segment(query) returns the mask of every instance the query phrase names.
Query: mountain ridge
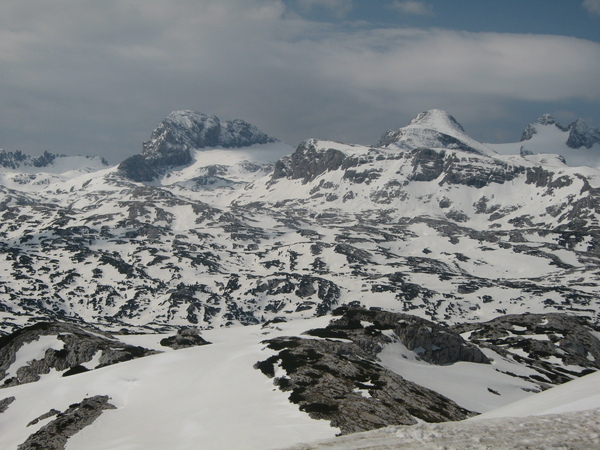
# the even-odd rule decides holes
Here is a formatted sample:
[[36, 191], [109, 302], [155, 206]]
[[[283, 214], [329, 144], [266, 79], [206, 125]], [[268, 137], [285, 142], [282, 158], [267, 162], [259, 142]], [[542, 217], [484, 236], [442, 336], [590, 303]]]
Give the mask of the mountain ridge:
[[192, 161], [190, 151], [210, 147], [237, 148], [270, 143], [277, 141], [245, 121], [238, 119], [231, 121], [221, 121], [217, 116], [204, 114], [189, 110], [171, 112], [153, 132], [150, 140], [145, 142], [141, 153], [128, 158], [119, 164], [118, 169], [124, 176], [134, 181], [152, 181], [167, 170], [172, 167], [189, 165]]
[[[417, 312], [427, 318], [451, 322], [495, 317], [503, 311], [535, 312], [568, 310], [598, 320], [597, 302], [598, 282], [594, 269], [599, 253], [598, 171], [545, 162], [537, 155], [480, 154], [455, 148], [390, 146], [379, 148], [310, 139], [292, 149], [276, 142], [229, 149], [183, 149], [193, 160], [184, 168], [165, 165], [158, 179], [134, 183], [115, 168], [54, 180], [18, 191], [4, 190], [0, 250], [9, 269], [0, 280], [4, 289], [2, 326], [10, 329], [39, 314], [48, 320], [65, 317], [120, 326], [191, 324], [205, 327], [260, 323], [282, 314], [296, 318], [323, 314], [340, 305], [356, 302], [365, 306], [383, 306], [399, 312]], [[417, 116], [409, 129], [430, 130], [438, 122], [445, 132], [460, 137], [464, 130], [449, 114], [438, 110]]]

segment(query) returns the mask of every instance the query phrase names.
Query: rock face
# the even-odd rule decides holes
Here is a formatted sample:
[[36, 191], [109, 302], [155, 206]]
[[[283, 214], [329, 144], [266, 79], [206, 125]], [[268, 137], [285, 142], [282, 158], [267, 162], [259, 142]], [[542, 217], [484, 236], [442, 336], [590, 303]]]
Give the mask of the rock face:
[[[3, 387], [11, 386], [36, 381], [43, 375], [54, 369], [60, 372], [64, 372], [63, 376], [69, 375], [157, 353], [156, 351], [125, 344], [115, 339], [110, 335], [94, 329], [87, 329], [83, 327], [64, 323], [39, 323], [14, 332], [9, 335], [0, 337], [0, 380], [4, 380]], [[43, 337], [56, 337], [57, 343], [50, 346], [36, 359], [29, 361], [23, 361], [19, 367], [13, 367], [19, 350], [27, 346], [34, 345]], [[88, 364], [98, 353], [97, 366], [93, 367]], [[7, 378], [8, 371], [14, 375]]]
[[176, 349], [187, 348], [197, 346], [206, 345], [211, 343], [203, 339], [199, 334], [199, 330], [195, 328], [186, 327], [186, 328], [179, 329], [176, 335], [165, 338], [160, 341], [160, 345]]
[[[316, 419], [330, 420], [332, 426], [341, 428], [343, 434], [373, 429], [396, 424], [414, 424], [417, 419], [429, 422], [461, 420], [471, 414], [450, 400], [418, 384], [418, 378], [409, 382], [402, 377], [404, 368], [410, 371], [411, 363], [396, 365], [393, 373], [380, 363], [380, 359], [416, 360], [433, 365], [451, 365], [457, 362], [488, 365], [493, 360], [502, 358], [502, 364], [480, 368], [491, 374], [497, 371], [509, 379], [514, 376], [525, 390], [543, 390], [600, 369], [600, 342], [597, 329], [586, 320], [562, 314], [526, 314], [502, 316], [489, 322], [444, 326], [411, 315], [354, 307], [340, 307], [332, 312], [334, 317], [326, 327], [305, 332], [311, 339], [299, 337], [278, 337], [264, 342], [275, 354], [255, 365], [283, 391], [290, 392], [289, 400]], [[488, 393], [501, 396], [499, 392], [488, 387]], [[514, 369], [507, 369], [507, 364], [514, 364]]]
[[1, 400], [0, 401], [0, 413], [4, 413], [9, 407], [11, 403], [15, 401], [15, 397], [13, 396], [5, 398]]
[[275, 377], [276, 366], [280, 366], [287, 375], [275, 378], [275, 384], [284, 391], [292, 391], [289, 399], [314, 418], [330, 420], [333, 427], [340, 427], [343, 433], [357, 432], [394, 424], [413, 424], [419, 419], [429, 422], [461, 420], [471, 414], [450, 400], [428, 389], [406, 380], [378, 364], [377, 354], [389, 343], [399, 340], [409, 349], [415, 351], [421, 359], [432, 364], [451, 364], [458, 361], [467, 361], [477, 363], [489, 363], [488, 358], [477, 348], [449, 329], [417, 317], [375, 310], [341, 307], [332, 312], [336, 318], [325, 328], [309, 330], [306, 334], [320, 339], [276, 338], [265, 342], [269, 348], [280, 352], [256, 365], [266, 376]]
[[[375, 310], [342, 307], [334, 310], [333, 315], [339, 317], [331, 322], [324, 330], [309, 330], [308, 334], [324, 337], [333, 337], [350, 339], [362, 348], [370, 352], [375, 356], [385, 344], [390, 343], [395, 337], [410, 350], [415, 351], [420, 359], [432, 364], [443, 365], [452, 364], [459, 361], [490, 364], [489, 359], [474, 345], [465, 341], [460, 335], [448, 328], [424, 319], [412, 315]], [[387, 330], [393, 332], [393, 336], [384, 332]]]
[[282, 178], [297, 179], [302, 179], [303, 184], [313, 180], [319, 175], [327, 171], [336, 170], [341, 167], [346, 155], [342, 152], [332, 148], [325, 150], [317, 149], [314, 140], [309, 140], [300, 144], [294, 153], [288, 157], [279, 160], [275, 165], [272, 177], [274, 179]]
[[506, 357], [525, 364], [540, 373], [533, 378], [543, 386], [563, 383], [600, 369], [600, 341], [597, 336], [600, 330], [582, 318], [562, 314], [551, 313], [547, 314], [524, 314], [503, 316], [484, 323], [473, 323], [457, 325], [450, 328], [456, 332], [469, 334], [469, 340], [481, 347], [487, 347]]
[[33, 434], [22, 444], [18, 446], [18, 450], [51, 449], [55, 449], [60, 450], [65, 448], [68, 438], [72, 436], [87, 426], [91, 424], [101, 415], [104, 410], [111, 409], [116, 409], [114, 405], [110, 404], [108, 396], [97, 396], [86, 398], [80, 402], [72, 405], [63, 413], [54, 410], [43, 417], [38, 418], [38, 420], [56, 415], [56, 419], [49, 423]]
[[[466, 419], [471, 414], [450, 400], [430, 390], [408, 381], [374, 362], [373, 356], [354, 343], [343, 342], [326, 339], [321, 340], [283, 337], [264, 341], [270, 349], [280, 352], [266, 360], [257, 363], [255, 367], [271, 378], [280, 389], [290, 393], [289, 399], [313, 418], [328, 420], [333, 427], [340, 427], [342, 434], [369, 430], [395, 424], [416, 424], [418, 419], [428, 422], [437, 422]], [[285, 371], [286, 375], [275, 377], [277, 365]]]
[[144, 143], [142, 153], [126, 159], [119, 166], [119, 171], [126, 177], [137, 182], [151, 181], [172, 167], [188, 165], [193, 160], [189, 150], [211, 147], [235, 148], [267, 143], [276, 141], [259, 130], [254, 126], [242, 120], [224, 121], [213, 115], [208, 115], [188, 110], [171, 112], [153, 132], [150, 140]]
[[569, 136], [566, 143], [570, 148], [579, 148], [584, 147], [588, 149], [596, 144], [600, 144], [600, 130], [589, 127], [582, 119], [578, 119], [578, 120], [569, 125]]

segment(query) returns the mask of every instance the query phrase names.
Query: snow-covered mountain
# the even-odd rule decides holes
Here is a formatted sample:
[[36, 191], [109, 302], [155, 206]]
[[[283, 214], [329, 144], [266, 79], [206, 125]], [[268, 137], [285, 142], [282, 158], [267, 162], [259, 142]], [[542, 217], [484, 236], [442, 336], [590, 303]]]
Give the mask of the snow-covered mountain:
[[462, 126], [449, 114], [445, 111], [437, 109], [432, 109], [419, 114], [406, 126], [394, 131], [389, 131], [384, 134], [376, 145], [377, 147], [403, 149], [411, 150], [417, 148], [437, 148], [456, 149], [479, 154], [488, 155], [492, 153], [489, 148], [468, 136]]
[[566, 127], [561, 125], [549, 114], [544, 114], [534, 123], [527, 126], [524, 130], [520, 142], [501, 144], [485, 144], [498, 153], [507, 154], [540, 155], [543, 161], [547, 161], [557, 154], [562, 156], [570, 166], [585, 166], [600, 167], [600, 130], [588, 126], [582, 119], [578, 119]]
[[59, 185], [73, 178], [108, 168], [108, 162], [102, 157], [56, 155], [47, 151], [38, 157], [34, 158], [19, 151], [10, 152], [0, 149], [0, 187], [12, 189], [16, 191], [42, 191], [55, 184]]
[[128, 158], [119, 165], [119, 171], [126, 177], [134, 181], [152, 181], [173, 167], [189, 165], [193, 160], [192, 152], [197, 149], [216, 148], [237, 148], [276, 142], [274, 138], [268, 136], [252, 125], [242, 120], [224, 121], [213, 115], [207, 115], [192, 111], [186, 110], [172, 112], [153, 132], [150, 140], [144, 143], [142, 153]]
[[519, 144], [482, 144], [470, 137], [456, 119], [440, 109], [419, 114], [405, 127], [386, 132], [375, 146], [363, 146], [308, 138], [294, 149], [241, 120], [227, 121], [192, 111], [173, 111], [154, 131], [140, 153], [111, 168], [98, 159], [45, 155], [48, 164], [38, 165], [21, 153], [7, 154], [0, 176], [0, 332], [0, 412], [0, 428], [14, 430], [0, 438], [5, 447], [47, 445], [58, 429], [73, 425], [63, 437], [71, 448], [193, 448], [208, 435], [213, 448], [269, 448], [389, 425], [466, 419], [599, 369], [600, 170], [590, 166], [573, 166], [561, 149], [581, 143], [581, 152], [597, 150], [596, 132], [578, 122], [561, 128], [547, 115], [529, 127]]
[[[449, 323], [484, 320], [506, 313], [568, 311], [598, 320], [598, 171], [590, 167], [568, 167], [560, 159], [530, 155], [498, 155], [473, 142], [449, 114], [435, 110], [421, 114], [404, 130], [386, 134], [384, 147], [368, 147], [310, 139], [293, 150], [284, 143], [247, 141], [248, 147], [189, 148], [190, 142], [202, 146], [200, 124], [208, 128], [220, 122], [210, 116], [187, 112], [173, 113], [157, 129], [139, 157], [157, 164], [152, 181], [134, 182], [122, 166], [57, 178], [42, 187], [2, 188], [1, 253], [6, 269], [0, 276], [3, 310], [0, 314], [2, 326], [6, 331], [40, 318], [79, 320], [113, 327], [179, 325], [215, 326], [259, 323], [282, 315], [292, 318], [319, 316], [344, 303], [383, 307]], [[185, 164], [168, 162], [169, 155], [178, 149], [187, 155]], [[162, 154], [162, 136], [173, 136], [185, 146], [170, 145]], [[269, 141], [262, 132], [252, 131], [262, 141]], [[412, 136], [415, 148], [408, 146], [405, 136]], [[233, 133], [226, 142], [239, 142]]]

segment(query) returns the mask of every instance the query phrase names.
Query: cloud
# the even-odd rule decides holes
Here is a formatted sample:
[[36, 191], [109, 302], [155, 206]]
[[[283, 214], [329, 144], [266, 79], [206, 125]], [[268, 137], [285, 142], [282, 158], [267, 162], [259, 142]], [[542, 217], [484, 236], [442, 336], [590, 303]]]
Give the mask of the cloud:
[[600, 17], [600, 0], [584, 0], [582, 4], [582, 5], [589, 13], [599, 15]]
[[[0, 82], [0, 147], [38, 153], [46, 149], [60, 153], [103, 154], [115, 163], [140, 150], [153, 128], [173, 109], [193, 109], [227, 118], [243, 118], [293, 145], [311, 136], [371, 144], [388, 128], [399, 128], [418, 112], [434, 107], [447, 109], [462, 121], [479, 125], [484, 118], [508, 117], [515, 102], [570, 102], [581, 100], [596, 108], [600, 99], [600, 44], [570, 37], [487, 33], [469, 33], [446, 30], [343, 28], [288, 15], [285, 3], [278, 0], [194, 0], [171, 2], [160, 0], [107, 0], [103, 2], [64, 0], [60, 2], [8, 0], [0, 4], [0, 65], [4, 70]], [[538, 117], [540, 110], [524, 124]]]
[[423, 15], [427, 15], [432, 13], [432, 7], [421, 1], [405, 0], [407, 1], [394, 1], [391, 7], [397, 10], [404, 14]]
[[334, 12], [337, 16], [342, 16], [349, 12], [353, 8], [352, 0], [297, 0], [298, 5], [306, 10], [311, 10], [317, 8], [323, 8], [328, 9]]

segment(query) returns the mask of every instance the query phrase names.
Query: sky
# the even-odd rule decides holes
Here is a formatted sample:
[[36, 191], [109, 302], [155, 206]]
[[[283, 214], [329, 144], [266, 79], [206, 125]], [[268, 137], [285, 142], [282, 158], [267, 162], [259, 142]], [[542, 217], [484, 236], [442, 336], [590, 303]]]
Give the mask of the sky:
[[565, 125], [580, 117], [594, 127], [600, 127], [600, 0], [422, 0], [102, 0], [3, 0], [0, 4], [0, 148], [37, 155], [46, 150], [61, 154], [100, 155], [115, 164], [140, 151], [154, 128], [173, 110], [190, 109], [228, 119], [241, 118], [293, 146], [310, 137], [372, 145], [387, 129], [398, 129], [420, 112], [432, 108], [445, 109], [457, 119], [471, 136], [482, 142], [517, 142], [524, 127], [546, 112]]

